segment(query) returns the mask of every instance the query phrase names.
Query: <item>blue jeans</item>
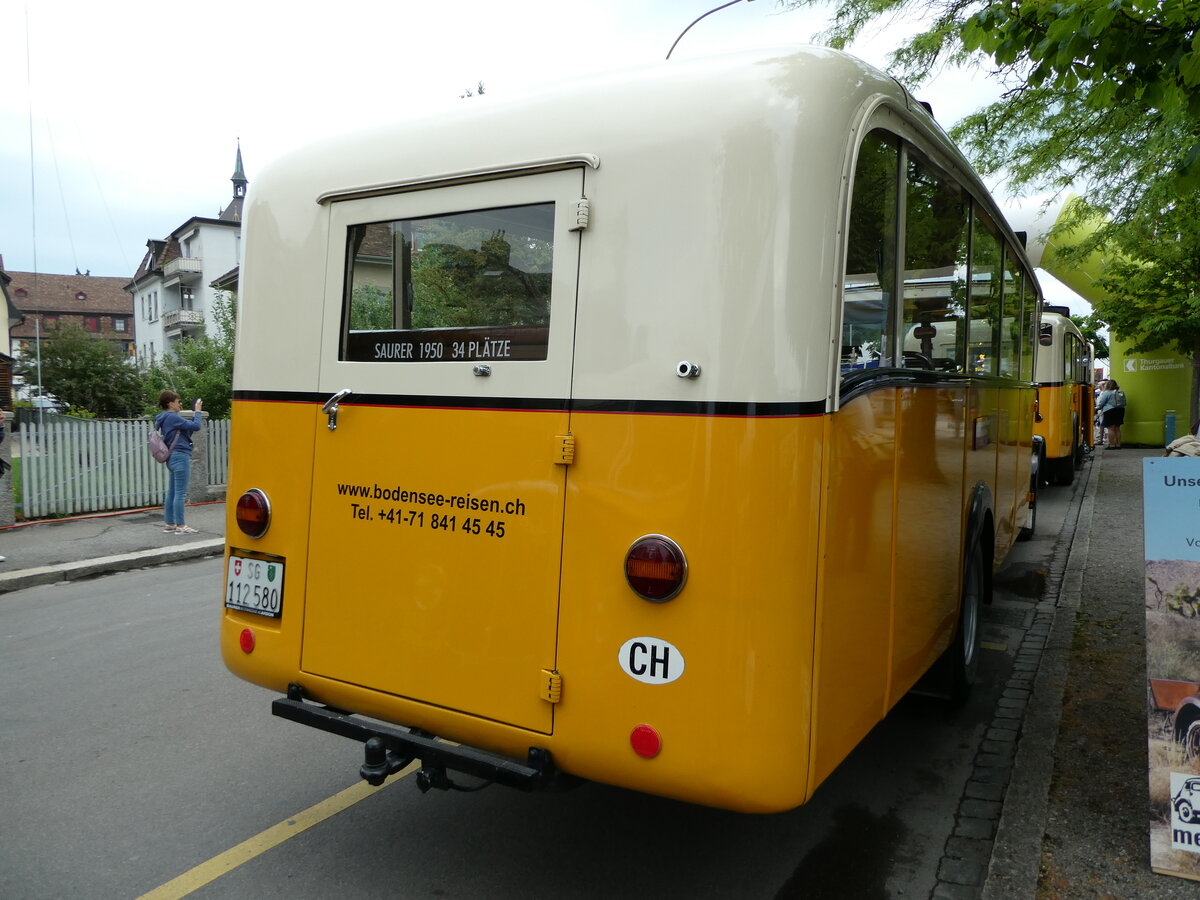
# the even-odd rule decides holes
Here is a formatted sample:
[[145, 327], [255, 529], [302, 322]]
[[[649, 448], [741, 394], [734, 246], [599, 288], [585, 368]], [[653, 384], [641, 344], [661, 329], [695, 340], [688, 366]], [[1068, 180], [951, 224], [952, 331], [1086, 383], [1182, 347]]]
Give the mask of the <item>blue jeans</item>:
[[164, 522], [169, 525], [183, 526], [185, 522], [184, 517], [184, 508], [190, 476], [191, 454], [183, 451], [175, 450], [171, 454], [166, 464], [169, 472], [167, 489], [164, 505]]

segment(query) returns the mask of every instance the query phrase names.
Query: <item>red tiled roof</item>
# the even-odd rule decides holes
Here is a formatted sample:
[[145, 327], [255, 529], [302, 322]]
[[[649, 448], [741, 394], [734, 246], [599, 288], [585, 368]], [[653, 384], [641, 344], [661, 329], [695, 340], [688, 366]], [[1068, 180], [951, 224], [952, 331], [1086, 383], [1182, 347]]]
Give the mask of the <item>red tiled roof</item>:
[[123, 289], [129, 279], [122, 277], [75, 275], [61, 275], [10, 271], [9, 293], [18, 309], [26, 313], [100, 313], [133, 315], [133, 297]]

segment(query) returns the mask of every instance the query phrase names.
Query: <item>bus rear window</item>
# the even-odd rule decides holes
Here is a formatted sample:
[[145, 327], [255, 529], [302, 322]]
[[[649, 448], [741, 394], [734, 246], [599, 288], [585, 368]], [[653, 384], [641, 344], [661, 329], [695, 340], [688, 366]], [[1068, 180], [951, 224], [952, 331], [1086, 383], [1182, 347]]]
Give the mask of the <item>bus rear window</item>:
[[348, 229], [341, 360], [391, 362], [542, 360], [547, 358], [553, 254], [554, 203], [547, 203], [353, 225]]

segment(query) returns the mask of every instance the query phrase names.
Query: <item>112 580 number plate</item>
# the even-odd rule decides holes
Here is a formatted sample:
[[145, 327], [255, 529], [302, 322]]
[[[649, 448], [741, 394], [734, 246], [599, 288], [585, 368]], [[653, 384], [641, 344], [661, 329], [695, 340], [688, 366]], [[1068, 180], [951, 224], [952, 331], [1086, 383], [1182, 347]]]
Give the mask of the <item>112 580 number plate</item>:
[[235, 555], [231, 555], [228, 562], [225, 607], [270, 617], [280, 617], [282, 612], [283, 588], [285, 565], [283, 559], [267, 560]]

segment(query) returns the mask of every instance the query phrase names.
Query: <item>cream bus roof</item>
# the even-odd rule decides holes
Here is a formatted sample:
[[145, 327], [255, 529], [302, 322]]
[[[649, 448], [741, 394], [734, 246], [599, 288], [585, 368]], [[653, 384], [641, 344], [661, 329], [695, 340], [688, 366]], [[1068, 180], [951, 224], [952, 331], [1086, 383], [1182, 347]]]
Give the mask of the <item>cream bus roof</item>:
[[[861, 130], [876, 121], [917, 140], [982, 198], [987, 191], [927, 112], [891, 77], [848, 55], [823, 48], [787, 47], [698, 60], [678, 60], [557, 86], [510, 100], [488, 95], [461, 101], [442, 114], [374, 126], [355, 134], [328, 138], [274, 162], [249, 187], [241, 308], [244, 329], [273, 339], [238, 357], [236, 389], [312, 391], [328, 387], [293, 363], [300, 356], [320, 357], [320, 315], [309, 315], [326, 282], [326, 262], [345, 239], [326, 234], [329, 208], [344, 199], [569, 163], [584, 167], [593, 221], [581, 243], [578, 334], [572, 393], [578, 397], [634, 397], [650, 388], [658, 399], [826, 401], [832, 396], [842, 278], [841, 217]], [[678, 378], [659, 379], [663, 359], [702, 359], [706, 376], [690, 384]], [[403, 114], [403, 93], [380, 112]]]
[[305, 189], [312, 199], [320, 195], [501, 166], [616, 147], [643, 156], [656, 146], [693, 143], [697, 149], [724, 136], [726, 126], [757, 122], [795, 126], [799, 120], [824, 129], [835, 142], [844, 142], [841, 125], [859, 101], [881, 93], [904, 105], [912, 103], [896, 81], [851, 56], [821, 47], [791, 47], [745, 52], [697, 60], [678, 60], [561, 82], [552, 87], [507, 99], [491, 93], [456, 103], [439, 112], [405, 118], [402, 91], [391, 105], [381, 105], [381, 124], [313, 143], [263, 171], [250, 190]]

